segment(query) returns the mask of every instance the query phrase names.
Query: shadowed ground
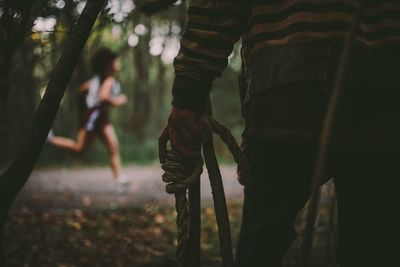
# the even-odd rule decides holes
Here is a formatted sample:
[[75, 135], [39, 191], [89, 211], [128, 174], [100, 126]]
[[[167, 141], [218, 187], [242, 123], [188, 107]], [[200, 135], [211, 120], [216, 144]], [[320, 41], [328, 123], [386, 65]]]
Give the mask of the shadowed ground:
[[[131, 183], [123, 193], [113, 182], [108, 168], [66, 169], [54, 169], [38, 170], [34, 172], [15, 203], [9, 217], [6, 233], [8, 265], [13, 266], [149, 266], [169, 267], [173, 265], [176, 231], [174, 205], [174, 199], [164, 191], [164, 184], [161, 180], [161, 170], [156, 166], [131, 166], [123, 169]], [[219, 250], [216, 220], [212, 206], [211, 192], [207, 175], [202, 176], [202, 267], [220, 266]], [[333, 186], [324, 186], [324, 194], [317, 233], [315, 266], [334, 266], [332, 256], [335, 239], [329, 230], [334, 228], [334, 221], [330, 215], [332, 207], [331, 199]], [[230, 216], [233, 242], [236, 243], [241, 222], [242, 188], [237, 181], [234, 166], [223, 166], [222, 171]], [[290, 267], [295, 266], [298, 258], [298, 248], [300, 240], [298, 238], [288, 255], [285, 266]], [[295, 226], [300, 231], [304, 223], [301, 214]]]

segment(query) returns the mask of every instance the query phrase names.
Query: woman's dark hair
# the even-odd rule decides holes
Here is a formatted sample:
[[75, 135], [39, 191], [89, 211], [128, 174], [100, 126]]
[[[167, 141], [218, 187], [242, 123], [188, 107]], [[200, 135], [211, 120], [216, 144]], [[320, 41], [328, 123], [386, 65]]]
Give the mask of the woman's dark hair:
[[103, 76], [107, 75], [107, 71], [109, 73], [112, 62], [118, 57], [118, 55], [109, 49], [103, 47], [96, 50], [91, 59], [91, 63], [92, 69], [95, 73], [100, 75]]

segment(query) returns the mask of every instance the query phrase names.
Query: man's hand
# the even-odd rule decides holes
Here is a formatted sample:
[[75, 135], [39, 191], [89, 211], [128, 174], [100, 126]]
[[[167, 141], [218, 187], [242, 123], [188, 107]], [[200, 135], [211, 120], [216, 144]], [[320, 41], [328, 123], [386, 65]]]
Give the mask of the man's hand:
[[159, 139], [159, 153], [161, 162], [165, 162], [166, 152], [166, 145], [169, 139], [170, 141], [172, 149], [184, 156], [190, 158], [197, 158], [200, 154], [201, 145], [203, 129], [203, 126], [200, 119], [201, 115], [197, 112], [173, 107], [173, 108], [169, 116], [168, 123]]

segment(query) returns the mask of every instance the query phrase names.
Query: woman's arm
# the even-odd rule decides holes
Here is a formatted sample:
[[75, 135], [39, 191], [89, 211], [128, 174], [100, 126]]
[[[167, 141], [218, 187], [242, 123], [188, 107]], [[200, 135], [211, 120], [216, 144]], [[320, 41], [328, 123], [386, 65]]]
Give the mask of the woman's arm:
[[107, 77], [103, 82], [100, 88], [99, 95], [101, 101], [104, 102], [108, 103], [114, 106], [119, 106], [125, 104], [127, 101], [127, 97], [123, 94], [119, 95], [115, 97], [111, 97], [112, 95], [112, 88], [116, 80], [112, 77]]
[[85, 81], [85, 82], [81, 84], [79, 88], [80, 88], [81, 93], [87, 93], [87, 92], [89, 89], [89, 85], [90, 85], [89, 81]]

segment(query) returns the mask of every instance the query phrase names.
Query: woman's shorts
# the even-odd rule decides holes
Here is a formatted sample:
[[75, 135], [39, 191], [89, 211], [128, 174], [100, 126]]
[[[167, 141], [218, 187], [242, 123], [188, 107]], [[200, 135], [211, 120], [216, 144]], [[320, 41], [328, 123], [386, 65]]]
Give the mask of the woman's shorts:
[[81, 124], [81, 128], [85, 128], [88, 132], [93, 133], [101, 133], [101, 130], [108, 124], [109, 124], [108, 114], [104, 109], [100, 108], [93, 108], [85, 111], [84, 116], [84, 117]]

